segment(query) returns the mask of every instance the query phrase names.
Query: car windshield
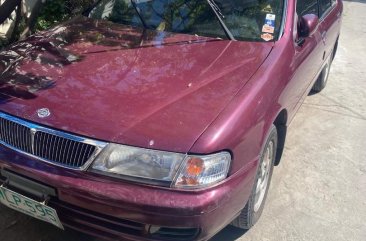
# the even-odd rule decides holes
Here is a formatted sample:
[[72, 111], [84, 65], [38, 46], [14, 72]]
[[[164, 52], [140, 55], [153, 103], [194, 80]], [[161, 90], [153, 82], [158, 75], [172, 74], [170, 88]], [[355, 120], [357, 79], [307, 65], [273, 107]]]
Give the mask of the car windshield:
[[107, 20], [116, 23], [141, 27], [163, 31], [178, 33], [191, 34], [202, 36], [215, 37], [225, 39], [228, 35], [225, 27], [236, 40], [263, 41], [269, 41], [274, 40], [278, 36], [282, 20], [283, 6], [283, 0], [218, 0], [214, 1], [200, 0], [100, 0], [96, 6], [89, 13], [89, 18]]

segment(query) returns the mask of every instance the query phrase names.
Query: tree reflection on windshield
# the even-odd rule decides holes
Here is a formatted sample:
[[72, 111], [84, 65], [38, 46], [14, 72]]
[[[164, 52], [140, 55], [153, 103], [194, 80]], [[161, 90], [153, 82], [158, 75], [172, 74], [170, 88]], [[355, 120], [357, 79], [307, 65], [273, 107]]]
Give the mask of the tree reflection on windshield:
[[[207, 0], [158, 0], [142, 1], [120, 0], [101, 0], [97, 6], [92, 9], [88, 16], [94, 19], [102, 19], [121, 24], [143, 27], [160, 31], [201, 35], [226, 39], [228, 35], [223, 25], [224, 24], [236, 40], [260, 40], [263, 33], [271, 34], [275, 39], [279, 31], [282, 19], [283, 5], [283, 0], [227, 0], [211, 1], [215, 6], [215, 11], [219, 13], [217, 17]], [[269, 19], [274, 21], [270, 25], [264, 28]], [[221, 25], [219, 19], [224, 21]], [[270, 28], [270, 32], [266, 31]]]

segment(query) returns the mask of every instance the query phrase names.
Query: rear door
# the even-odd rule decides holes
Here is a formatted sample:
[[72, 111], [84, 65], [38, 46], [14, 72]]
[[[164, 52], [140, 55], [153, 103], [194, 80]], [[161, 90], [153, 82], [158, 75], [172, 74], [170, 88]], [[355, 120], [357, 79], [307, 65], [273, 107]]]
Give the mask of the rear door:
[[[322, 30], [319, 26], [312, 35], [306, 38], [299, 45], [300, 36], [295, 36], [295, 55], [298, 68], [297, 72], [301, 75], [298, 77], [302, 78], [301, 84], [298, 86], [301, 91], [301, 97], [304, 95], [307, 90], [319, 73], [324, 62], [325, 43], [322, 39]], [[303, 16], [309, 14], [313, 14], [319, 16], [319, 7], [318, 0], [297, 0], [297, 18], [299, 19]]]
[[319, 10], [320, 26], [319, 26], [321, 31], [322, 39], [325, 45], [325, 56], [328, 57], [332, 52], [337, 40], [339, 33], [341, 14], [340, 8], [338, 6], [338, 0], [319, 0]]
[[[306, 80], [304, 78], [302, 89], [304, 91], [306, 91], [308, 87], [320, 71], [322, 64], [323, 66], [324, 60], [325, 44], [322, 37], [322, 29], [319, 25], [318, 27], [312, 35], [304, 39], [301, 45], [296, 43], [300, 39], [300, 36], [296, 36], [295, 42], [296, 55], [297, 61], [299, 65], [298, 67], [298, 71], [302, 72], [303, 76], [310, 79]], [[297, 5], [296, 10], [298, 21], [298, 25], [301, 17], [305, 15], [312, 14], [319, 16], [319, 4], [318, 0], [297, 0]]]

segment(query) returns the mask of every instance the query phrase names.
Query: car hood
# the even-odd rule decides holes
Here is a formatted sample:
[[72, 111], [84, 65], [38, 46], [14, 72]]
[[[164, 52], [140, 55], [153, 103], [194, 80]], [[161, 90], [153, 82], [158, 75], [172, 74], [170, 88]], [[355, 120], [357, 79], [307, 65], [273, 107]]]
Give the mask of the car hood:
[[[188, 152], [194, 143], [265, 60], [272, 48], [273, 43], [229, 41], [192, 35], [178, 34], [147, 30], [79, 17], [64, 24], [33, 36], [25, 41], [17, 43], [2, 51], [0, 57], [0, 110], [13, 115], [54, 128], [105, 141], [148, 148], [180, 152]], [[36, 114], [39, 108], [49, 108], [51, 115], [42, 119]]]

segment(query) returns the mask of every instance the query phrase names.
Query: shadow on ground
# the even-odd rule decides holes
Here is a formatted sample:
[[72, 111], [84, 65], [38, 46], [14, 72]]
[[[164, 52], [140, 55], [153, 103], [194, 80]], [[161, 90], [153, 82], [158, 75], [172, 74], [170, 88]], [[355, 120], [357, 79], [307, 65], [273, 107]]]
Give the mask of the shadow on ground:
[[233, 241], [244, 235], [247, 231], [248, 230], [243, 230], [229, 225], [224, 229], [212, 238], [210, 241]]

